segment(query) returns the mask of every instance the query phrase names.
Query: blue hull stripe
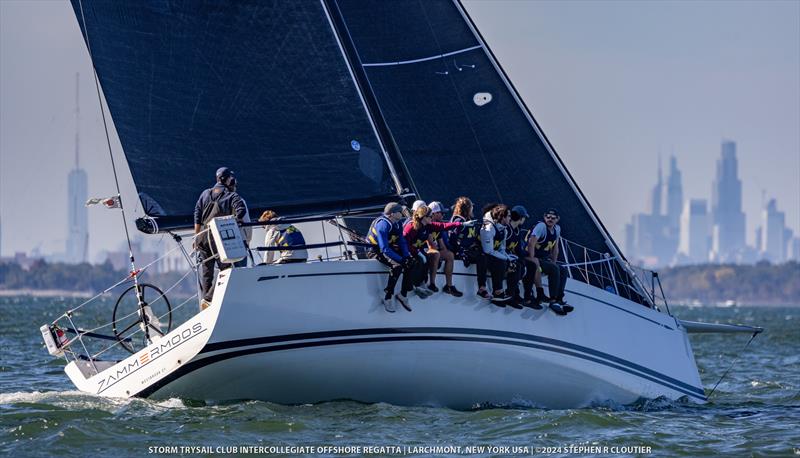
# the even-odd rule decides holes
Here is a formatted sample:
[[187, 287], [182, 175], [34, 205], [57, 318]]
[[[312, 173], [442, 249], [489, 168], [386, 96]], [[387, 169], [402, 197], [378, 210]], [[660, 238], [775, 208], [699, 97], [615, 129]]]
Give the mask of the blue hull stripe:
[[[229, 349], [234, 351], [213, 355], [191, 362], [137, 394], [140, 397], [147, 397], [174, 381], [196, 370], [214, 363], [242, 356], [294, 349], [351, 344], [402, 341], [456, 341], [500, 344], [524, 347], [553, 352], [580, 358], [623, 371], [701, 400], [706, 401], [703, 389], [695, 387], [660, 373], [614, 356], [581, 346], [548, 338], [510, 332], [472, 329], [446, 328], [375, 328], [299, 334], [246, 339], [208, 344], [201, 350], [200, 354]], [[296, 342], [300, 340], [315, 339], [332, 337], [332, 340]], [[237, 350], [233, 350], [240, 347], [266, 344], [270, 345]], [[440, 335], [425, 336], [421, 335], [409, 335], [409, 333], [435, 333]], [[454, 334], [472, 334], [466, 336]], [[275, 345], [282, 342], [292, 342]]]

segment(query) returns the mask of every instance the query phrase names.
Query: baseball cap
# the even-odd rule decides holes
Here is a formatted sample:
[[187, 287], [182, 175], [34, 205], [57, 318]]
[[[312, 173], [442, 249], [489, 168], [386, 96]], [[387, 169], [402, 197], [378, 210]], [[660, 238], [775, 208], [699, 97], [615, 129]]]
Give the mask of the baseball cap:
[[413, 203], [412, 207], [412, 211], [416, 211], [419, 208], [425, 206], [427, 206], [426, 202], [422, 200], [417, 200]]
[[444, 208], [441, 203], [442, 202], [434, 201], [428, 205], [432, 213], [441, 212], [439, 213], [444, 213]]
[[399, 203], [395, 202], [391, 202], [385, 205], [384, 212], [385, 215], [389, 215], [396, 212], [400, 212], [402, 211], [402, 207]]
[[559, 214], [557, 210], [553, 208], [550, 208], [546, 210], [544, 214], [546, 215], [550, 215], [559, 216]]
[[234, 173], [230, 168], [226, 167], [220, 167], [216, 172], [216, 177], [219, 178], [226, 178], [234, 175]]
[[525, 218], [529, 218], [529, 215], [525, 207], [521, 205], [516, 205], [510, 210], [513, 212]]

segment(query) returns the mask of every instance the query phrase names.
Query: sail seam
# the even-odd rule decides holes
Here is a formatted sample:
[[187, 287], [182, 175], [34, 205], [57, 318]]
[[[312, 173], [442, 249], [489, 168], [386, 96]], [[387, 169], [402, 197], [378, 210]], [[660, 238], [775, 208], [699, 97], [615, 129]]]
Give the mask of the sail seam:
[[390, 66], [411, 64], [433, 60], [440, 58], [447, 57], [463, 53], [482, 48], [482, 44], [446, 53], [428, 57], [410, 60], [370, 63], [362, 63], [362, 67], [373, 67]]

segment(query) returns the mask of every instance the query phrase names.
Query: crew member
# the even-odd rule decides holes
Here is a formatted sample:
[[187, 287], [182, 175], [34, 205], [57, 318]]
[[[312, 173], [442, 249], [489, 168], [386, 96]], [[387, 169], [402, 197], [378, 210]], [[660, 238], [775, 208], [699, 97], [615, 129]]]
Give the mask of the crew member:
[[529, 216], [524, 206], [517, 205], [512, 208], [510, 215], [510, 221], [506, 229], [506, 252], [516, 256], [516, 260], [510, 262], [506, 279], [507, 285], [506, 294], [512, 298], [511, 305], [517, 308], [521, 308], [523, 301], [519, 294], [519, 282], [522, 276], [524, 268], [524, 260], [523, 243], [521, 233], [521, 228]]
[[[479, 237], [480, 227], [471, 224], [469, 225], [464, 224], [462, 226], [449, 231], [448, 239], [450, 244], [449, 248], [454, 253], [456, 258], [462, 260], [466, 268], [475, 263], [476, 267], [478, 289], [477, 295], [488, 299], [490, 295], [486, 289], [486, 267], [485, 256], [482, 250]], [[473, 212], [474, 206], [471, 200], [467, 196], [462, 196], [457, 198], [453, 206], [453, 215], [450, 222], [459, 222], [466, 223], [469, 221], [474, 221], [474, 216]]]
[[496, 204], [489, 212], [485, 213], [480, 235], [482, 248], [485, 256], [488, 270], [491, 274], [493, 291], [491, 300], [493, 304], [503, 307], [511, 301], [511, 297], [507, 296], [503, 288], [503, 281], [510, 261], [516, 261], [516, 256], [507, 253], [505, 247], [505, 228], [510, 219], [510, 212], [507, 206], [502, 204]]
[[[410, 253], [402, 231], [401, 221], [403, 217], [403, 208], [400, 204], [392, 202], [385, 206], [383, 214], [372, 222], [367, 238], [368, 242], [373, 245], [372, 255], [380, 262], [390, 268], [389, 277], [382, 302], [387, 312], [395, 312], [396, 308], [392, 300], [392, 295], [408, 311], [412, 311], [407, 294], [412, 288], [412, 281], [417, 263]], [[403, 275], [400, 294], [394, 295], [395, 286], [401, 274]]]
[[[277, 264], [296, 263], [306, 262], [308, 257], [307, 251], [305, 247], [306, 243], [301, 231], [291, 224], [270, 224], [266, 232], [265, 239], [265, 247], [281, 247], [279, 258], [275, 261], [275, 251], [271, 250], [265, 251], [264, 258], [264, 263], [269, 264], [273, 263]], [[281, 220], [273, 210], [264, 211], [259, 219], [260, 222], [266, 222], [272, 220]]]
[[[229, 189], [234, 178], [234, 172], [227, 167], [221, 167], [216, 172], [216, 185], [202, 192], [195, 206], [194, 217], [195, 246], [200, 266], [201, 302], [201, 308], [204, 309], [210, 305], [213, 296], [214, 286], [214, 267], [217, 266], [221, 270], [232, 266], [223, 264], [218, 259], [216, 246], [207, 225], [214, 217], [234, 215], [238, 223], [242, 223], [246, 214], [246, 208], [241, 198], [236, 192]], [[204, 234], [198, 235], [202, 230], [206, 230]]]
[[[412, 220], [405, 224], [403, 233], [412, 255], [425, 259], [426, 263], [431, 271], [435, 271], [438, 267], [441, 252], [437, 250], [434, 232], [438, 234], [453, 228], [463, 225], [459, 222], [444, 223], [444, 222], [432, 222], [432, 212], [430, 207], [422, 206], [417, 209], [412, 216]], [[444, 289], [450, 294], [460, 298], [463, 294], [452, 285], [452, 255], [449, 251], [451, 266], [450, 274], [447, 278], [448, 284]], [[414, 289], [422, 296], [426, 296], [438, 290], [433, 284], [416, 288]]]
[[564, 293], [568, 272], [565, 266], [557, 264], [559, 249], [559, 241], [561, 229], [557, 223], [560, 218], [556, 209], [550, 208], [544, 214], [544, 220], [537, 223], [532, 230], [529, 242], [534, 244], [534, 255], [538, 260], [543, 274], [547, 275], [550, 295], [549, 307], [558, 315], [565, 315], [575, 309], [564, 300]]

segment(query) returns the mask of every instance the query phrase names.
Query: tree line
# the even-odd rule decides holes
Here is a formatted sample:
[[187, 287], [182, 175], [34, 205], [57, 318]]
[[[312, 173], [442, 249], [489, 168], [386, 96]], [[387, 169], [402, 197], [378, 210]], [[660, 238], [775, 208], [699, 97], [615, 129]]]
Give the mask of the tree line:
[[[42, 260], [36, 260], [27, 271], [15, 262], [0, 263], [0, 290], [58, 290], [95, 293], [102, 291], [129, 276], [129, 272], [122, 270], [115, 270], [111, 263], [95, 264], [84, 263], [80, 264], [48, 263]], [[186, 272], [151, 273], [147, 271], [140, 276], [141, 281], [153, 283], [162, 289], [166, 289], [174, 285]], [[194, 275], [190, 275], [173, 290], [174, 293], [190, 295], [194, 293]]]
[[[701, 265], [681, 266], [663, 269], [659, 273], [668, 300], [672, 302], [679, 300], [695, 300], [705, 303], [733, 300], [743, 304], [800, 304], [800, 263], [793, 261], [774, 265], [767, 262], [761, 262], [754, 265]], [[92, 265], [87, 263], [80, 264], [49, 263], [37, 260], [27, 271], [15, 262], [0, 263], [0, 289], [11, 290], [63, 290], [95, 293], [104, 290], [127, 276], [129, 272], [114, 269], [110, 263]], [[183, 276], [186, 272], [153, 273], [147, 272], [142, 275], [143, 281], [153, 283], [163, 289], [169, 288]], [[191, 295], [196, 292], [193, 275], [190, 275], [173, 290], [173, 294]]]
[[698, 301], [704, 304], [732, 300], [742, 304], [800, 304], [800, 263], [793, 261], [774, 265], [765, 261], [752, 265], [698, 265], [682, 266], [663, 269], [659, 274], [667, 299], [673, 301], [677, 300]]

